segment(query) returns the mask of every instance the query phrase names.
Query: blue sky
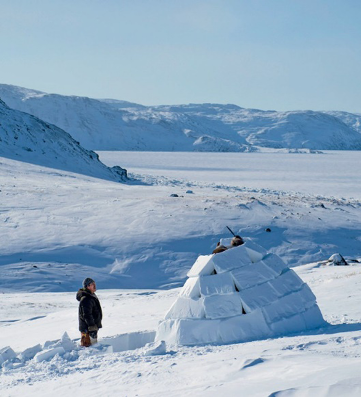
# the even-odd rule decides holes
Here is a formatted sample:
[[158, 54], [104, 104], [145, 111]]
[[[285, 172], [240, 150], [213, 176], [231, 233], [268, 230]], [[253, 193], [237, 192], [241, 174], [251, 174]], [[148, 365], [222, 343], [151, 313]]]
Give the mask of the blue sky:
[[59, 94], [121, 99], [148, 105], [212, 102], [237, 104], [241, 107], [282, 110], [343, 110], [361, 113], [361, 0], [114, 0], [0, 0], [0, 82]]

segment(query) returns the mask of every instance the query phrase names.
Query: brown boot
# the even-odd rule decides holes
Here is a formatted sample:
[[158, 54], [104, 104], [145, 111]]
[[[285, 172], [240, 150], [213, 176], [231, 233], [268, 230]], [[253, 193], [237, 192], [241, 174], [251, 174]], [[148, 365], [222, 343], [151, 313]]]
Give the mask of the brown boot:
[[82, 331], [81, 336], [81, 346], [87, 347], [91, 346], [91, 343], [89, 333], [83, 333]]

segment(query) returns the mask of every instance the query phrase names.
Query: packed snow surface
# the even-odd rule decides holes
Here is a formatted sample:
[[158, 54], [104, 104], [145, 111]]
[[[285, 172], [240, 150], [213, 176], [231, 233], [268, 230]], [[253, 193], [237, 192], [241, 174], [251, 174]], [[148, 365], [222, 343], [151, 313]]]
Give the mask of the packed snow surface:
[[93, 99], [85, 97], [57, 95], [0, 83], [0, 98], [11, 107], [34, 115], [67, 131], [85, 147], [94, 150], [188, 151], [209, 152], [246, 152], [258, 150], [259, 147], [318, 150], [361, 150], [360, 124], [361, 115], [342, 112], [329, 112], [301, 111], [278, 112], [274, 110], [265, 111], [256, 109], [247, 109], [231, 104], [192, 104], [184, 105], [144, 106], [128, 102], [108, 99], [104, 100]]
[[17, 357], [3, 363], [0, 376], [2, 396], [55, 396], [61, 394], [76, 396], [86, 393], [105, 396], [117, 395], [132, 396], [199, 396], [240, 395], [261, 397], [268, 396], [359, 396], [361, 391], [361, 378], [359, 372], [361, 361], [361, 311], [359, 303], [361, 288], [361, 270], [358, 266], [332, 267], [309, 264], [295, 269], [316, 295], [319, 306], [329, 324], [316, 330], [239, 344], [184, 347], [171, 349], [149, 343], [147, 337], [177, 295], [179, 289], [166, 291], [152, 290], [99, 290], [97, 293], [102, 303], [105, 316], [98, 345], [87, 349], [80, 348], [77, 327], [77, 304], [74, 293], [2, 293], [0, 346], [8, 346], [8, 355]]
[[[100, 159], [110, 167], [118, 162], [129, 170], [132, 181], [119, 183], [58, 169], [52, 169], [7, 158], [0, 158], [0, 232], [2, 237], [0, 251], [0, 287], [2, 303], [0, 309], [1, 396], [78, 395], [88, 393], [99, 395], [180, 395], [325, 396], [340, 395], [359, 396], [361, 388], [360, 368], [361, 312], [359, 301], [361, 284], [360, 221], [361, 194], [360, 159], [357, 152], [326, 152], [322, 154], [258, 153], [221, 154], [207, 153], [105, 153], [100, 153]], [[312, 290], [327, 324], [314, 330], [244, 343], [171, 348], [166, 344], [152, 341], [158, 326], [177, 297], [192, 265], [200, 255], [208, 256], [227, 232], [226, 225], [245, 238], [249, 237], [290, 266]], [[96, 280], [104, 314], [103, 327], [99, 334], [99, 345], [88, 349], [80, 349], [75, 294], [83, 278], [89, 276]], [[329, 266], [321, 264], [338, 252], [348, 261], [349, 266]], [[216, 288], [226, 292], [227, 279], [221, 285], [203, 284], [204, 295], [210, 296]]]

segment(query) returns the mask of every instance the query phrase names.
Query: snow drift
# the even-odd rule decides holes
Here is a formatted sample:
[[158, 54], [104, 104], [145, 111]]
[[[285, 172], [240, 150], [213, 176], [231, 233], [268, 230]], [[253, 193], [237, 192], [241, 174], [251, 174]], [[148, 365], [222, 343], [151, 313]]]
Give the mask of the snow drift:
[[85, 149], [67, 133], [59, 128], [43, 121], [34, 116], [27, 114], [17, 110], [10, 109], [4, 102], [0, 100], [0, 156], [12, 159], [48, 167], [87, 175], [108, 180], [123, 181], [127, 179], [126, 170], [117, 166], [110, 168], [104, 165], [99, 159], [97, 154], [91, 151]]

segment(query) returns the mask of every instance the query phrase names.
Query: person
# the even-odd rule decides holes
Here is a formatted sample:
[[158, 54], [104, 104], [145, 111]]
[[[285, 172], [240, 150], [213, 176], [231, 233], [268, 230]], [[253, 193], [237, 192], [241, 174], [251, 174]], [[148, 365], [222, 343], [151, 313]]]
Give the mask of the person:
[[214, 249], [212, 253], [215, 254], [223, 252], [229, 249], [230, 248], [236, 247], [241, 245], [244, 244], [244, 240], [238, 235], [235, 235], [232, 239], [230, 244], [229, 246], [225, 246], [223, 245], [219, 242], [217, 243], [217, 247]]
[[238, 235], [237, 235], [233, 237], [231, 241], [231, 246], [234, 247], [239, 246], [243, 244], [244, 244], [244, 240]]
[[79, 329], [81, 333], [81, 346], [89, 347], [91, 345], [97, 343], [97, 337], [98, 331], [102, 326], [102, 311], [99, 299], [95, 293], [96, 289], [96, 282], [91, 278], [85, 278], [82, 283], [83, 287], [76, 293], [76, 298], [79, 302], [79, 309], [78, 313], [79, 323]]
[[228, 249], [226, 246], [220, 244], [222, 243], [218, 242], [217, 245], [217, 246], [213, 251], [212, 253], [215, 254], [222, 252], [223, 252]]

